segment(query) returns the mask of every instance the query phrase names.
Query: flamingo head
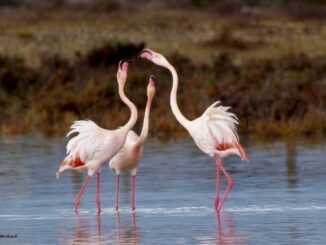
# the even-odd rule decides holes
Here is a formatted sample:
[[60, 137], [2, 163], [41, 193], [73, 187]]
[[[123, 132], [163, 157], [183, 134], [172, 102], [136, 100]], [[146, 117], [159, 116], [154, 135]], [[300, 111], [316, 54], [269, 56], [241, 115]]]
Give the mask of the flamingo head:
[[117, 78], [118, 83], [123, 86], [125, 85], [127, 79], [127, 75], [128, 71], [129, 62], [125, 60], [121, 60], [118, 65]]
[[154, 51], [150, 49], [144, 49], [139, 55], [140, 57], [148, 60], [157, 65], [161, 66], [166, 67], [169, 63], [165, 57], [161, 54]]
[[149, 79], [149, 82], [147, 88], [147, 97], [152, 99], [154, 97], [156, 90], [155, 85], [155, 81], [156, 79], [154, 75], [151, 75]]

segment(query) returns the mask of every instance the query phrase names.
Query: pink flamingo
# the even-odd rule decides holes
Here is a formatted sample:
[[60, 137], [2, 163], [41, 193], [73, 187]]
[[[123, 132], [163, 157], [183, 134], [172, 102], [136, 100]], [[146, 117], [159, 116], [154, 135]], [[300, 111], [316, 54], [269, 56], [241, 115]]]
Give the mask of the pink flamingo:
[[97, 211], [99, 213], [101, 212], [100, 201], [100, 170], [102, 165], [113, 157], [121, 148], [124, 144], [128, 133], [135, 124], [137, 120], [138, 114], [136, 106], [131, 102], [125, 94], [124, 90], [127, 78], [128, 64], [127, 62], [120, 62], [117, 74], [117, 78], [119, 90], [119, 95], [122, 101], [129, 107], [131, 114], [127, 123], [118, 129], [113, 130], [109, 130], [99, 127], [95, 122], [88, 120], [75, 121], [67, 135], [68, 137], [76, 133], [79, 134], [71, 138], [67, 144], [67, 155], [60, 165], [59, 169], [56, 174], [58, 179], [60, 174], [60, 173], [68, 169], [77, 170], [87, 170], [88, 175], [85, 181], [75, 199], [75, 212], [78, 213], [81, 198], [92, 176], [96, 173], [97, 179], [96, 197]]
[[[245, 151], [239, 142], [236, 125], [238, 124], [238, 119], [235, 114], [228, 111], [230, 107], [224, 107], [218, 101], [209, 106], [201, 116], [193, 120], [187, 119], [181, 112], [178, 106], [177, 101], [178, 76], [175, 69], [167, 60], [163, 55], [146, 48], [141, 52], [140, 57], [144, 58], [159, 66], [161, 66], [171, 71], [173, 83], [170, 95], [170, 106], [174, 115], [179, 123], [186, 129], [200, 150], [216, 160], [216, 189], [215, 208], [216, 212], [219, 212], [233, 187], [233, 180], [224, 167], [222, 159], [230, 155], [238, 155], [242, 160], [246, 160], [247, 158]], [[227, 187], [221, 199], [220, 198], [220, 170], [225, 175], [227, 182]]]
[[149, 82], [147, 88], [147, 101], [144, 115], [142, 131], [139, 137], [134, 131], [130, 130], [128, 133], [127, 138], [124, 145], [121, 149], [111, 160], [109, 164], [110, 168], [114, 170], [116, 175], [116, 198], [115, 207], [118, 212], [119, 209], [119, 193], [120, 173], [126, 171], [130, 171], [132, 180], [132, 210], [135, 211], [135, 196], [136, 182], [136, 178], [139, 162], [143, 154], [144, 144], [146, 140], [148, 135], [149, 125], [149, 117], [152, 101], [154, 97], [155, 93], [155, 89], [154, 76], [150, 76]]

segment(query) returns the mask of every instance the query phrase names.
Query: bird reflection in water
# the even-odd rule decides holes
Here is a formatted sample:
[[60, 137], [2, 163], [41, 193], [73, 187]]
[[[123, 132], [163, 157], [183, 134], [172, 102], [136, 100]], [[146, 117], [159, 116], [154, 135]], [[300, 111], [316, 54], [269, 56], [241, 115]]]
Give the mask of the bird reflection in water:
[[216, 215], [216, 244], [221, 245], [244, 245], [249, 244], [248, 239], [247, 237], [237, 231], [233, 220], [230, 214], [226, 214], [222, 217], [225, 218], [222, 220], [220, 215], [218, 212]]
[[[76, 226], [75, 230], [74, 237], [72, 244], [100, 244], [103, 240], [101, 236], [101, 216], [97, 214], [96, 219], [96, 226], [91, 221], [88, 217], [81, 218], [80, 216], [76, 216]], [[96, 231], [94, 231], [94, 226], [96, 229]]]
[[116, 223], [115, 244], [122, 244], [135, 245], [140, 244], [140, 240], [139, 231], [137, 225], [137, 218], [135, 213], [133, 212], [131, 215], [131, 219], [128, 224], [123, 224], [121, 223], [120, 212], [116, 213]]

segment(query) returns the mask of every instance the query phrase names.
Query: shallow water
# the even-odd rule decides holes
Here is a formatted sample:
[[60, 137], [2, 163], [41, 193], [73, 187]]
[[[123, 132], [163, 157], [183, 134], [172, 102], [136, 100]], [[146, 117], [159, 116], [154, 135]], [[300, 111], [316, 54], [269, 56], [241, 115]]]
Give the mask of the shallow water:
[[[95, 192], [95, 177], [82, 201], [80, 216], [75, 216], [72, 207], [74, 196], [78, 191], [83, 180], [83, 174], [67, 172], [58, 180], [54, 177], [58, 164], [64, 155], [64, 142], [60, 140], [48, 140], [32, 137], [0, 140], [0, 228], [0, 244], [263, 244], [326, 244], [326, 175], [325, 144], [306, 145], [302, 142], [297, 144], [281, 142], [272, 144], [246, 145], [250, 158], [250, 162], [241, 162], [235, 158], [227, 159], [225, 163], [235, 182], [235, 187], [219, 219], [215, 215], [213, 208], [215, 181], [215, 169], [212, 161], [198, 151], [192, 142], [181, 142], [173, 144], [161, 144], [153, 141], [148, 142], [137, 181], [137, 212], [133, 215], [130, 211], [130, 180], [128, 176], [123, 176], [121, 184], [121, 199], [122, 211], [117, 216], [113, 208], [114, 177], [106, 165], [102, 170], [102, 201], [103, 211], [100, 217], [96, 215]], [[8, 234], [15, 237], [9, 238], [1, 237]]]

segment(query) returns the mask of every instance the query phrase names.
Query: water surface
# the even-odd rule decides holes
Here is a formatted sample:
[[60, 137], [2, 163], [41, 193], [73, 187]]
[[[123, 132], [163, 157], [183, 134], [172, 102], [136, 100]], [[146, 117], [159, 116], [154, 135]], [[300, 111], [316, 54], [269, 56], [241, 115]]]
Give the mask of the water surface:
[[59, 163], [64, 156], [64, 142], [60, 140], [51, 140], [32, 137], [0, 139], [0, 220], [0, 235], [18, 235], [13, 238], [0, 238], [0, 244], [263, 244], [326, 244], [326, 179], [325, 144], [288, 143], [284, 142], [256, 145], [246, 145], [250, 158], [250, 162], [241, 162], [236, 158], [227, 159], [225, 163], [235, 182], [235, 187], [219, 220], [213, 210], [215, 178], [215, 169], [212, 160], [199, 152], [192, 142], [183, 141], [177, 143], [163, 144], [152, 141], [148, 142], [137, 181], [137, 214], [130, 213], [130, 180], [128, 175], [122, 176], [121, 191], [121, 212], [118, 216], [113, 209], [114, 185], [113, 174], [106, 165], [102, 170], [102, 201], [103, 211], [101, 216], [96, 216], [95, 191], [95, 177], [82, 200], [80, 216], [75, 216], [72, 207], [72, 202], [84, 178], [82, 174], [74, 172], [67, 172], [61, 176], [60, 180], [56, 180], [55, 175]]

